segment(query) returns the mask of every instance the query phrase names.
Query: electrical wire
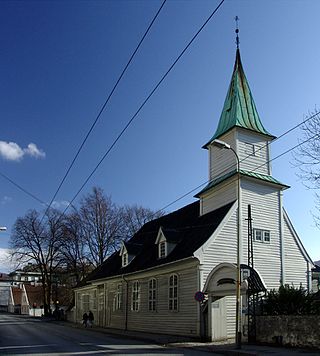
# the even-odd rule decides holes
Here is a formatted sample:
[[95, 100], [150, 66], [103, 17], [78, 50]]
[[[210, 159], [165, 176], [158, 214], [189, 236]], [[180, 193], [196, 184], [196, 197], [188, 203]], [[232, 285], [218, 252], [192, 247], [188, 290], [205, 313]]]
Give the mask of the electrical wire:
[[35, 200], [42, 204], [46, 206], [48, 206], [48, 204], [43, 201], [32, 193], [27, 190], [7, 176], [1, 172], [0, 171], [0, 176], [2, 177], [8, 181], [17, 188], [34, 199]]
[[126, 131], [138, 115], [142, 109], [150, 99], [168, 75], [185, 53], [204, 28], [216, 13], [219, 9], [225, 0], [221, 0], [220, 2], [214, 10], [206, 20], [200, 28], [191, 39], [176, 59], [162, 77], [139, 107], [135, 113], [130, 119], [118, 135], [111, 145], [107, 150], [93, 170], [91, 172], [72, 199], [63, 212], [62, 215], [63, 216], [70, 206], [78, 196], [82, 190], [96, 171], [115, 146], [122, 136]]
[[[258, 166], [254, 169], [250, 171], [247, 172], [249, 173], [253, 173], [258, 169], [281, 157], [290, 152], [301, 146], [309, 141], [316, 138], [316, 137], [320, 138], [320, 134], [315, 134], [315, 135], [301, 142], [287, 150], [275, 157]], [[158, 214], [182, 199], [199, 189], [203, 186], [207, 184], [209, 184], [214, 180], [207, 180], [201, 184], [184, 194], [177, 198], [173, 201], [169, 203], [162, 208], [158, 210], [154, 213], [154, 216]], [[216, 188], [215, 191], [216, 192], [220, 190], [233, 183], [232, 181], [226, 184], [225, 184], [220, 188]], [[229, 166], [228, 171], [232, 168], [233, 168], [234, 165], [230, 165], [232, 166]]]
[[130, 57], [130, 58], [125, 66], [113, 87], [107, 98], [100, 109], [96, 117], [79, 147], [74, 157], [62, 179], [51, 200], [41, 220], [41, 222], [46, 214], [47, 214], [57, 195], [65, 181], [87, 140], [97, 123], [114, 93], [117, 87], [135, 56], [146, 37], [157, 18], [165, 4], [167, 0], [163, 0], [160, 7], [150, 23], [144, 34], [133, 52]]
[[[269, 142], [266, 144], [258, 148], [255, 152], [256, 153], [260, 152], [262, 150], [270, 145], [270, 143], [274, 143], [285, 136], [310, 120], [320, 114], [320, 111], [319, 111], [317, 112], [316, 112], [298, 124], [287, 130], [279, 136], [274, 139], [269, 143]], [[243, 162], [244, 161], [251, 156], [249, 153], [248, 155], [241, 159], [239, 163]], [[232, 166], [236, 166], [236, 162], [235, 164]], [[229, 166], [228, 171], [230, 168]], [[224, 173], [222, 172], [221, 172], [222, 174]]]

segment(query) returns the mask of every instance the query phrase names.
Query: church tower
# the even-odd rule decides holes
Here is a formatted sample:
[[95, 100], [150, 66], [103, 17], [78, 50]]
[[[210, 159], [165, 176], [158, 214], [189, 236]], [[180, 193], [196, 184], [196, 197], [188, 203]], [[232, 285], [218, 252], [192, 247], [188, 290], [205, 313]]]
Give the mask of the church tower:
[[[237, 48], [235, 63], [229, 87], [220, 118], [216, 131], [211, 138], [203, 147], [208, 150], [209, 156], [209, 183], [202, 191], [197, 194], [201, 202], [201, 215], [214, 210], [224, 205], [229, 202], [237, 199], [236, 192], [236, 181], [238, 176], [237, 172], [239, 167], [240, 179], [250, 178], [258, 181], [262, 184], [274, 185], [281, 189], [287, 187], [272, 177], [269, 144], [275, 137], [267, 131], [261, 121], [242, 65], [239, 48]], [[226, 147], [230, 146], [231, 150], [222, 149], [221, 143], [226, 143]]]
[[[275, 138], [264, 126], [258, 113], [241, 61], [238, 38], [235, 62], [230, 84], [216, 131], [212, 137], [203, 147], [208, 150], [209, 164], [208, 184], [196, 195], [200, 200], [200, 215], [204, 215], [232, 202], [237, 202], [237, 208], [232, 219], [233, 223], [224, 233], [228, 236], [229, 246], [237, 246], [239, 263], [248, 263], [248, 212], [250, 204], [252, 215], [254, 250], [257, 270], [264, 270], [263, 277], [268, 288], [276, 288], [286, 280], [285, 269], [284, 229], [288, 231], [284, 221], [282, 198], [283, 192], [288, 186], [280, 182], [272, 176], [270, 150], [270, 144]], [[269, 272], [265, 270], [266, 260], [269, 267]]]

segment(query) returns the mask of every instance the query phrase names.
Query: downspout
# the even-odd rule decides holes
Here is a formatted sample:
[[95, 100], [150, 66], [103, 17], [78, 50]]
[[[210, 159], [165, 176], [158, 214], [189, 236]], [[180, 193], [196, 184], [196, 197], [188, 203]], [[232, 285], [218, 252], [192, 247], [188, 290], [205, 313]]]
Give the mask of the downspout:
[[128, 327], [128, 297], [129, 295], [128, 282], [125, 278], [124, 275], [122, 275], [122, 279], [125, 281], [126, 285], [126, 293], [125, 310], [125, 329], [123, 330], [127, 331]]
[[285, 258], [284, 243], [284, 239], [283, 220], [283, 213], [284, 215], [283, 209], [283, 205], [282, 199], [283, 193], [280, 189], [279, 194], [279, 214], [280, 214], [279, 218], [279, 222], [280, 252], [280, 284], [281, 286], [285, 285], [286, 281], [285, 274]]

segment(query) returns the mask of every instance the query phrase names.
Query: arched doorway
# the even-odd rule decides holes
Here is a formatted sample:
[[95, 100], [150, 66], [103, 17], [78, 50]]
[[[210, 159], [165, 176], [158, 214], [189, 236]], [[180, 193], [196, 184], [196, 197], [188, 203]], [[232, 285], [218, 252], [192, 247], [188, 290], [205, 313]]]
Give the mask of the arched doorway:
[[[235, 339], [236, 323], [236, 297], [237, 265], [230, 263], [221, 263], [212, 270], [208, 276], [203, 290], [208, 296], [206, 312], [207, 316], [203, 318], [206, 322], [206, 334], [208, 339], [212, 341], [230, 340]], [[241, 283], [240, 287], [241, 301], [240, 305], [242, 314], [247, 314], [248, 307], [247, 300], [248, 291], [252, 291], [258, 293], [266, 290], [265, 285], [257, 272], [246, 265], [241, 265]], [[245, 318], [242, 317], [242, 326]]]

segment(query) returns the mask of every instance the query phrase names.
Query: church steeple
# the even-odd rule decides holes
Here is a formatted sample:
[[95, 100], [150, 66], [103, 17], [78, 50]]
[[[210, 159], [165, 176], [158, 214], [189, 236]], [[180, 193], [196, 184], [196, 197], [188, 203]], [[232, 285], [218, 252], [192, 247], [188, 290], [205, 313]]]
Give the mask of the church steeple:
[[235, 127], [239, 127], [265, 135], [272, 139], [275, 138], [264, 127], [261, 121], [254, 102], [252, 94], [241, 63], [240, 51], [238, 47], [238, 41], [237, 43], [236, 58], [233, 72], [227, 95], [224, 104], [217, 129], [213, 137], [202, 147], [206, 149], [213, 140], [218, 138], [230, 130]]

